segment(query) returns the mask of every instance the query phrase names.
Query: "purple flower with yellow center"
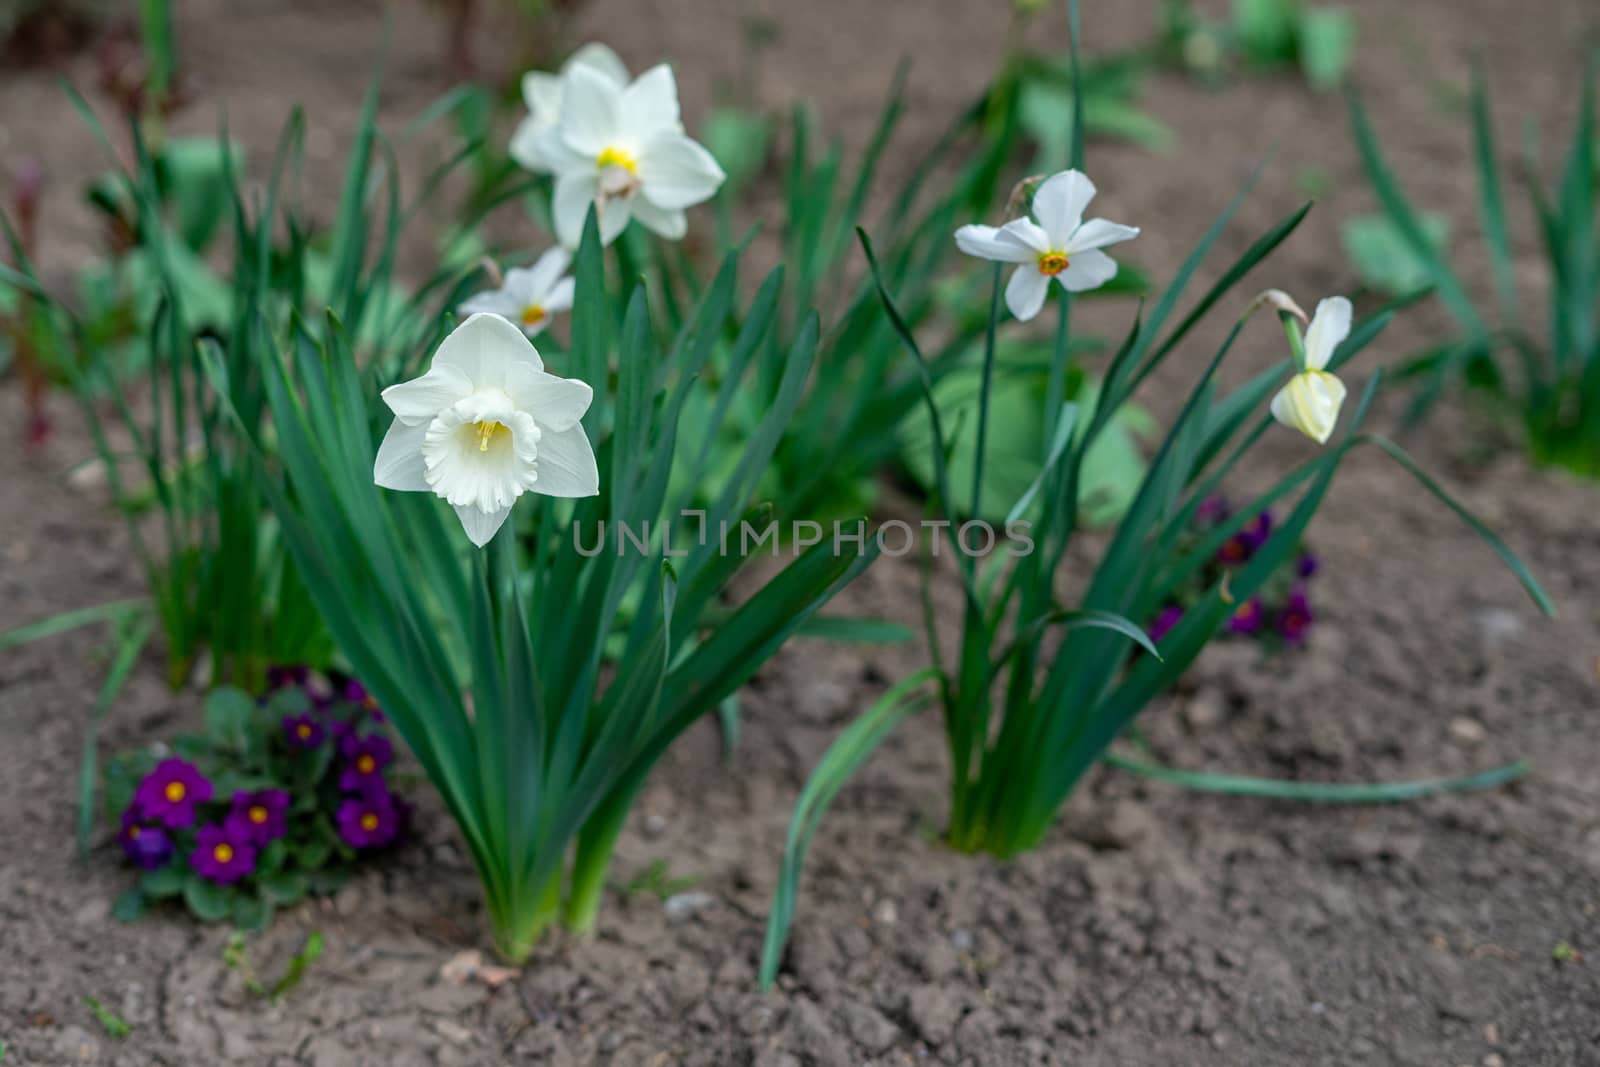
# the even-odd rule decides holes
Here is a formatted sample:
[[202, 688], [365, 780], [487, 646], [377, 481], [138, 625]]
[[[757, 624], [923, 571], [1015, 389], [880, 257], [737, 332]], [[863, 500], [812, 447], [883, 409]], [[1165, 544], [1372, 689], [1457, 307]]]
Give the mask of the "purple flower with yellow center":
[[392, 759], [392, 746], [388, 739], [380, 734], [358, 735], [353, 732], [345, 735], [341, 743], [341, 749], [347, 761], [340, 775], [339, 785], [342, 790], [352, 791], [376, 788], [382, 789], [382, 772]]
[[234, 833], [226, 826], [208, 824], [198, 830], [196, 847], [190, 856], [190, 866], [203, 877], [219, 884], [231, 884], [253, 872], [256, 861], [256, 848], [249, 840]]
[[172, 855], [174, 848], [171, 838], [163, 827], [146, 821], [142, 813], [135, 807], [131, 807], [122, 814], [120, 829], [117, 838], [129, 860], [142, 869], [151, 870], [161, 867]]
[[1266, 543], [1270, 537], [1274, 524], [1270, 511], [1263, 511], [1250, 520], [1240, 531], [1238, 536], [1242, 538], [1252, 553]]
[[364, 791], [343, 801], [335, 815], [341, 839], [356, 849], [376, 848], [392, 843], [398, 835], [401, 819], [401, 811], [390, 794], [380, 789]]
[[212, 785], [193, 764], [179, 758], [170, 758], [160, 762], [138, 785], [133, 803], [146, 819], [173, 828], [182, 828], [193, 825], [196, 805], [210, 800], [213, 793]]
[[1303, 640], [1314, 619], [1307, 596], [1303, 590], [1297, 588], [1292, 590], [1277, 619], [1280, 636], [1287, 642], [1298, 643]]
[[290, 801], [289, 792], [278, 789], [267, 789], [253, 792], [239, 791], [234, 793], [231, 810], [224, 825], [230, 835], [247, 840], [256, 845], [264, 845], [284, 836], [287, 831], [287, 813]]
[[287, 716], [282, 721], [282, 727], [289, 744], [292, 749], [308, 750], [316, 747], [322, 742], [325, 733], [323, 725], [309, 713], [295, 716]]
[[1264, 609], [1259, 597], [1253, 597], [1239, 605], [1230, 617], [1227, 624], [1229, 632], [1240, 634], [1251, 634], [1259, 630], [1264, 620]]
[[1152, 641], [1159, 641], [1167, 635], [1184, 616], [1184, 608], [1174, 604], [1169, 604], [1159, 611], [1148, 628], [1148, 634]]
[[343, 701], [361, 706], [365, 710], [370, 712], [377, 711], [378, 707], [377, 701], [360, 681], [352, 678], [346, 680], [338, 691], [340, 697]]
[[1301, 578], [1308, 578], [1314, 575], [1319, 568], [1319, 559], [1310, 552], [1303, 552], [1299, 557], [1296, 567], [1296, 573]]

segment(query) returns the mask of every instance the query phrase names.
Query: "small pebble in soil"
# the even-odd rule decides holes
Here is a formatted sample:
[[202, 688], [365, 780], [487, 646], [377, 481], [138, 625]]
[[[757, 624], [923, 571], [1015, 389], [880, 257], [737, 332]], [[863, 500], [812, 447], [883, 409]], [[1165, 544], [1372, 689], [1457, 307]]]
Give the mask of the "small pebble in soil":
[[1449, 732], [1452, 739], [1463, 745], [1475, 745], [1483, 741], [1486, 735], [1485, 727], [1476, 720], [1465, 716], [1458, 716], [1449, 723]]
[[663, 909], [668, 923], [678, 923], [686, 920], [703, 911], [715, 903], [715, 899], [711, 894], [697, 891], [689, 891], [672, 895], [663, 902]]
[[873, 920], [882, 925], [894, 925], [898, 919], [897, 909], [893, 900], [885, 899], [879, 902], [873, 912]]

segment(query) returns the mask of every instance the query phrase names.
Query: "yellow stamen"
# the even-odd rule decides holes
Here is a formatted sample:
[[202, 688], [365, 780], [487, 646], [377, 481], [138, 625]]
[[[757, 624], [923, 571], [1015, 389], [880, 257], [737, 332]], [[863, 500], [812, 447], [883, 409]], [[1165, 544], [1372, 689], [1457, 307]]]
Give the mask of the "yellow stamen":
[[375, 759], [370, 755], [364, 754], [359, 756], [356, 762], [356, 768], [362, 774], [371, 774], [375, 768]]
[[1054, 276], [1059, 274], [1067, 268], [1069, 264], [1068, 256], [1063, 252], [1053, 251], [1040, 254], [1038, 258], [1038, 268], [1041, 274], [1048, 276]]
[[164, 789], [164, 795], [166, 800], [171, 803], [179, 803], [186, 797], [186, 788], [183, 783], [176, 781], [168, 783]]
[[234, 855], [234, 851], [231, 845], [223, 843], [215, 846], [213, 852], [214, 858], [217, 862], [225, 864], [230, 862]]
[[524, 326], [530, 327], [538, 325], [546, 316], [546, 310], [539, 304], [529, 304], [522, 310], [522, 322]]
[[266, 808], [260, 805], [256, 805], [248, 808], [248, 817], [251, 822], [260, 825], [266, 822], [269, 814]]
[[637, 163], [634, 157], [626, 151], [615, 147], [607, 147], [596, 157], [596, 164], [597, 170], [603, 170], [612, 166], [619, 167], [625, 170], [630, 174], [637, 175]]
[[128, 835], [130, 840], [137, 840], [141, 833], [142, 832], [140, 827], [136, 825], [129, 826]]
[[491, 441], [495, 435], [506, 430], [505, 426], [498, 421], [482, 420], [473, 424], [478, 433], [479, 447], [479, 452], [487, 452]]
[[309, 739], [312, 734], [312, 727], [306, 723], [300, 723], [297, 727], [296, 731], [299, 738], [303, 740]]
[[369, 812], [363, 814], [360, 819], [360, 825], [366, 831], [371, 832], [377, 829], [380, 821], [378, 816], [373, 813]]

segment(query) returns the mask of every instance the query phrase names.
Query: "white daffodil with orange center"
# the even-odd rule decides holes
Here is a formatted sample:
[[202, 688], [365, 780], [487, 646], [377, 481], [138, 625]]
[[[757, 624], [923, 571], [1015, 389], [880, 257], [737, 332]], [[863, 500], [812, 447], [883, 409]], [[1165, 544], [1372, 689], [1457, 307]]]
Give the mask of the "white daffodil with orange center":
[[396, 417], [379, 448], [374, 469], [375, 483], [389, 489], [434, 493], [455, 509], [470, 540], [479, 547], [487, 544], [507, 518], [519, 496], [528, 491], [559, 497], [587, 497], [598, 493], [598, 471], [592, 448], [580, 421], [593, 400], [588, 384], [547, 374], [536, 349], [519, 328], [499, 315], [473, 314], [441, 343], [426, 374], [416, 379], [389, 387], [381, 395]]
[[672, 68], [659, 64], [625, 86], [591, 64], [573, 64], [562, 74], [559, 120], [536, 135], [536, 156], [556, 177], [552, 211], [558, 238], [565, 247], [577, 247], [590, 205], [595, 205], [602, 242], [611, 243], [633, 219], [664, 238], [679, 239], [687, 232], [685, 209], [711, 198], [726, 175], [707, 150], [684, 133]]
[[536, 173], [553, 173], [554, 167], [541, 153], [538, 135], [557, 125], [562, 111], [564, 75], [576, 66], [586, 66], [615, 83], [619, 90], [627, 85], [630, 79], [628, 70], [616, 53], [602, 43], [590, 43], [576, 50], [562, 67], [560, 73], [530, 72], [524, 75], [521, 85], [524, 102], [529, 112], [514, 132], [509, 149], [511, 157], [525, 168]]
[[999, 227], [971, 224], [961, 227], [954, 236], [959, 247], [964, 253], [991, 261], [1018, 264], [1005, 289], [1006, 305], [1018, 320], [1029, 321], [1042, 309], [1052, 278], [1070, 293], [1099, 288], [1116, 275], [1117, 263], [1100, 249], [1138, 236], [1140, 229], [1097, 218], [1085, 221], [1082, 215], [1097, 191], [1090, 179], [1078, 170], [1066, 170], [1040, 183], [1032, 202], [1033, 219], [1022, 217]]
[[557, 246], [547, 251], [529, 268], [514, 268], [508, 271], [500, 288], [475, 295], [460, 305], [459, 310], [464, 316], [481, 313], [498, 315], [516, 324], [531, 338], [543, 331], [549, 324], [553, 316], [571, 309], [574, 295], [574, 280], [565, 274], [570, 262], [570, 252]]
[[1284, 315], [1297, 371], [1272, 399], [1270, 412], [1280, 423], [1300, 431], [1319, 444], [1325, 443], [1335, 428], [1347, 390], [1341, 380], [1325, 369], [1334, 352], [1351, 331], [1352, 305], [1346, 297], [1338, 296], [1319, 301], [1302, 343], [1299, 338], [1297, 322]]

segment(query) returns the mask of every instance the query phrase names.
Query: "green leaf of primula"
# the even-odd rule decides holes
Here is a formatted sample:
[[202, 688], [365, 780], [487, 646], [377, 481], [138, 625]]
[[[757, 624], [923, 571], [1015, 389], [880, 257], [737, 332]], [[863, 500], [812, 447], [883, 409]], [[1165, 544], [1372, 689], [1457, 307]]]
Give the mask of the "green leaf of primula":
[[279, 872], [259, 877], [259, 883], [263, 894], [273, 903], [280, 906], [290, 905], [302, 899], [309, 890], [309, 882], [305, 876], [298, 873]]
[[257, 932], [263, 930], [270, 924], [274, 909], [272, 903], [263, 897], [242, 893], [234, 895], [231, 908], [231, 915], [233, 923], [237, 929], [247, 932]]
[[146, 872], [140, 879], [140, 888], [144, 894], [153, 898], [165, 898], [175, 896], [184, 891], [186, 879], [184, 871], [174, 865], [170, 865]]
[[219, 921], [228, 917], [232, 911], [232, 893], [226, 888], [201, 877], [197, 874], [190, 874], [185, 881], [183, 888], [183, 898], [190, 911], [197, 917], [205, 921]]
[[112, 917], [123, 922], [130, 922], [139, 918], [144, 912], [147, 899], [138, 886], [130, 888], [118, 896], [112, 907], [111, 912]]
[[[1349, 219], [1343, 224], [1341, 238], [1347, 255], [1364, 285], [1393, 296], [1408, 295], [1429, 285], [1431, 277], [1425, 264], [1414, 252], [1394, 224], [1386, 216], [1370, 215]], [[1442, 250], [1448, 238], [1448, 221], [1440, 215], [1425, 212], [1420, 218], [1424, 234], [1431, 245]]]
[[236, 751], [243, 750], [256, 710], [255, 700], [241, 690], [230, 687], [219, 687], [209, 692], [205, 702], [205, 719], [207, 732], [213, 740]]
[[1301, 12], [1298, 23], [1298, 51], [1300, 65], [1308, 83], [1314, 90], [1323, 91], [1337, 87], [1344, 79], [1355, 46], [1356, 26], [1350, 11], [1330, 8], [1309, 8]]

